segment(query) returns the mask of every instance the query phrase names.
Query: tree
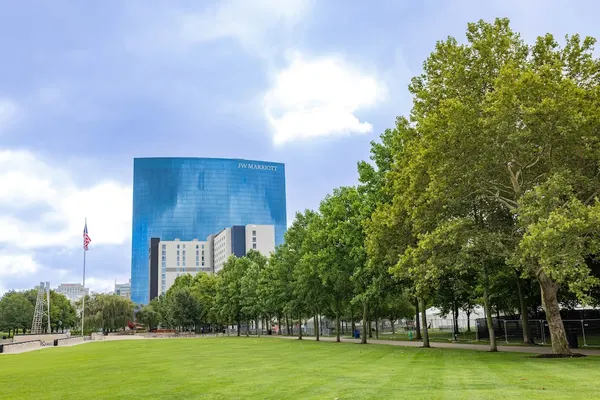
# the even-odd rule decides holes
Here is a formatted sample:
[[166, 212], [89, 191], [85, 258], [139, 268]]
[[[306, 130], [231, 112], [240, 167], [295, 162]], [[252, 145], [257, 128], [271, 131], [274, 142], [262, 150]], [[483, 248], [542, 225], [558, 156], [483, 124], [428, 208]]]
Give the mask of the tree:
[[52, 290], [50, 292], [50, 310], [52, 330], [57, 331], [76, 327], [78, 323], [77, 311], [76, 310], [67, 297]]
[[148, 329], [148, 331], [152, 331], [158, 327], [159, 321], [159, 314], [156, 309], [156, 305], [158, 301], [158, 298], [154, 298], [149, 304], [142, 307], [136, 314], [136, 319], [137, 321], [146, 325]]
[[[260, 297], [259, 284], [261, 269], [259, 262], [253, 261], [252, 258], [258, 257], [254, 255], [250, 255], [250, 257], [243, 257], [237, 261], [244, 264], [243, 268], [244, 272], [241, 281], [241, 310], [243, 314], [255, 321], [257, 335], [259, 335], [259, 323], [260, 319], [264, 314], [264, 309], [262, 300]], [[263, 264], [263, 268], [266, 263], [266, 259]], [[265, 258], [256, 252], [260, 257]]]
[[566, 335], [559, 312], [558, 291], [561, 286], [565, 287], [583, 303], [594, 301], [589, 296], [591, 289], [600, 283], [600, 279], [592, 274], [587, 261], [589, 257], [600, 254], [600, 204], [597, 200], [593, 204], [587, 205], [576, 197], [576, 192], [568, 182], [568, 178], [561, 174], [556, 174], [543, 184], [523, 196], [520, 202], [520, 220], [525, 232], [523, 239], [519, 245], [518, 264], [526, 267], [525, 272], [538, 278], [542, 292], [542, 303], [546, 312], [551, 334], [553, 349], [560, 353], [568, 353], [569, 349], [565, 339]]
[[200, 311], [199, 320], [205, 324], [210, 324], [213, 331], [215, 331], [220, 322], [216, 300], [217, 300], [217, 293], [220, 275], [202, 273], [198, 273], [194, 277], [192, 285], [192, 291], [198, 302]]
[[[288, 314], [290, 310], [289, 308], [293, 295], [293, 277], [291, 271], [293, 271], [290, 260], [290, 252], [286, 243], [277, 247], [265, 267], [261, 272], [261, 282], [259, 286], [260, 295], [263, 300], [266, 312], [270, 315], [275, 315], [279, 326], [278, 333], [281, 335], [283, 331], [283, 316]], [[289, 324], [286, 324], [286, 328], [289, 328]]]
[[167, 290], [167, 298], [170, 303], [170, 310], [172, 314], [172, 319], [175, 326], [188, 330], [192, 328], [195, 332], [199, 321], [200, 309], [199, 303], [192, 290], [191, 286], [175, 285]]
[[[391, 280], [389, 273], [396, 265], [407, 247], [415, 244], [418, 232], [411, 213], [415, 205], [410, 191], [420, 187], [427, 181], [424, 169], [416, 168], [414, 172], [404, 175], [402, 174], [409, 169], [410, 153], [409, 143], [418, 136], [416, 130], [406, 118], [398, 117], [394, 129], [387, 129], [380, 137], [380, 143], [373, 141], [371, 145], [371, 160], [375, 163], [360, 162], [358, 167], [360, 184], [358, 189], [367, 196], [366, 207], [371, 210], [364, 223], [366, 236], [365, 245], [372, 271], [368, 272], [379, 284], [379, 288], [369, 287], [375, 293], [388, 291], [387, 285], [413, 287], [412, 277], [405, 277], [404, 282], [398, 282], [396, 277]], [[417, 339], [421, 339], [419, 312], [419, 302], [415, 298], [416, 329]]]
[[351, 279], [354, 274], [355, 270], [366, 263], [366, 255], [364, 247], [364, 234], [362, 224], [361, 204], [362, 198], [355, 187], [343, 187], [336, 190], [322, 201], [319, 209], [321, 216], [320, 222], [310, 237], [311, 248], [317, 249], [313, 259], [317, 264], [319, 269], [318, 273], [323, 283], [324, 289], [329, 301], [331, 311], [335, 314], [336, 324], [336, 341], [340, 341], [341, 328], [340, 323], [340, 315], [349, 304], [353, 297], [354, 288]]
[[0, 301], [0, 328], [9, 332], [17, 333], [18, 329], [30, 329], [33, 320], [34, 308], [24, 294], [20, 292], [11, 291], [4, 294]]
[[219, 273], [219, 279], [217, 289], [217, 301], [216, 301], [219, 317], [229, 325], [237, 323], [237, 335], [240, 336], [241, 322], [244, 316], [242, 312], [241, 281], [244, 274], [244, 268], [247, 264], [246, 261], [238, 262], [238, 259], [232, 255], [224, 264], [222, 269]]
[[414, 318], [415, 310], [410, 294], [406, 291], [404, 291], [399, 293], [393, 292], [386, 293], [383, 297], [381, 304], [381, 314], [387, 318], [390, 322], [393, 334], [395, 334], [395, 322], [402, 319]]
[[86, 296], [85, 305], [85, 326], [94, 329], [102, 329], [103, 332], [112, 332], [121, 329], [125, 329], [134, 318], [133, 314], [134, 306], [130, 300], [120, 296], [112, 294], [95, 294], [90, 296]]
[[299, 339], [302, 339], [302, 319], [319, 307], [321, 298], [311, 299], [305, 297], [307, 293], [321, 293], [323, 285], [321, 275], [317, 281], [311, 273], [316, 268], [319, 272], [322, 259], [318, 253], [321, 245], [318, 241], [318, 236], [321, 232], [321, 217], [312, 210], [306, 210], [302, 213], [297, 213], [292, 224], [285, 233], [285, 244], [279, 247], [272, 258], [278, 271], [278, 282], [285, 310], [292, 318], [297, 317], [299, 321]]

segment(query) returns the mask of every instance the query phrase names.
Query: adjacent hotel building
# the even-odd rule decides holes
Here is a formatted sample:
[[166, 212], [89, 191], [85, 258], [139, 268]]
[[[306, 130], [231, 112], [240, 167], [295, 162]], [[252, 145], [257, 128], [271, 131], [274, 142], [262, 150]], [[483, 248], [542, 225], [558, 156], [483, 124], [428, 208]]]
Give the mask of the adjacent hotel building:
[[244, 256], [250, 250], [258, 251], [265, 255], [269, 255], [275, 248], [275, 231], [273, 225], [256, 225], [252, 224], [244, 226], [234, 226], [226, 228], [214, 235], [210, 235], [204, 240], [193, 239], [189, 241], [183, 241], [177, 238], [173, 240], [162, 240], [158, 238], [152, 238], [149, 250], [149, 273], [150, 279], [149, 292], [150, 300], [166, 292], [178, 276], [185, 274], [195, 275], [200, 272], [209, 273], [218, 273], [231, 255], [239, 257]]
[[62, 294], [66, 297], [72, 302], [74, 302], [80, 299], [85, 295], [89, 295], [89, 288], [84, 289], [82, 284], [78, 283], [64, 283], [59, 285], [55, 291], [60, 294]]
[[[266, 255], [282, 242], [287, 225], [286, 209], [285, 164], [264, 161], [206, 158], [135, 158], [134, 163], [133, 192], [131, 290], [131, 300], [139, 304], [147, 304], [151, 298], [167, 289], [178, 273], [203, 271], [208, 272], [218, 271], [230, 254], [241, 255], [254, 248]], [[179, 249], [179, 265], [176, 263]], [[165, 252], [163, 265], [163, 244]]]

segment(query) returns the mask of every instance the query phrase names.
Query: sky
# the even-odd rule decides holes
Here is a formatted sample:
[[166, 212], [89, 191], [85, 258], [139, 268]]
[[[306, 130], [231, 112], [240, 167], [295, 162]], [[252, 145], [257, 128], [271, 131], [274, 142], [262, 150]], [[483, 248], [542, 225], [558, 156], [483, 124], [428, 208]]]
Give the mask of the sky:
[[370, 141], [394, 124], [395, 117], [409, 113], [412, 99], [406, 87], [412, 77], [419, 74], [423, 63], [437, 41], [452, 36], [463, 42], [467, 23], [507, 16], [528, 43], [548, 31], [561, 38], [573, 32], [600, 38], [600, 1], [483, 0], [411, 1], [271, 0], [175, 1], [142, 0], [92, 2], [25, 0], [0, 0], [0, 293], [12, 288], [25, 290], [44, 280], [52, 284], [82, 282], [82, 230], [86, 216], [91, 242], [87, 257], [86, 285], [95, 291], [112, 290], [115, 281], [126, 282], [130, 276], [133, 157], [167, 156], [245, 158], [286, 163], [288, 223], [297, 211], [317, 207], [322, 198], [336, 187], [357, 184], [356, 162], [369, 158]]

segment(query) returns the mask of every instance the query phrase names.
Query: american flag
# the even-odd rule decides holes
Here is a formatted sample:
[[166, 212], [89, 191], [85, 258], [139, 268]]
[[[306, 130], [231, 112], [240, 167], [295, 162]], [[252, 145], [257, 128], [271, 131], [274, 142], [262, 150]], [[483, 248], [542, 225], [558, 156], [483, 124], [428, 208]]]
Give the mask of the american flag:
[[87, 226], [87, 222], [86, 222], [84, 227], [83, 236], [83, 247], [85, 251], [88, 251], [88, 246], [91, 241], [91, 240], [88, 234]]

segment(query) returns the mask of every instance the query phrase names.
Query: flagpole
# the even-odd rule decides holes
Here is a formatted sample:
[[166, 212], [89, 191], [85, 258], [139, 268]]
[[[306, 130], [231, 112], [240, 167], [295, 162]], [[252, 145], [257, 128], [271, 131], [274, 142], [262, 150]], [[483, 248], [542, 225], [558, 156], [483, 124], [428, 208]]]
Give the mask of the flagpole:
[[[85, 298], [86, 294], [85, 287], [85, 282], [86, 260], [86, 252], [85, 245], [84, 243], [83, 254], [83, 295], [82, 308], [81, 335], [84, 336], [84, 328], [85, 308]], [[87, 218], [85, 218], [85, 225], [87, 228]]]

